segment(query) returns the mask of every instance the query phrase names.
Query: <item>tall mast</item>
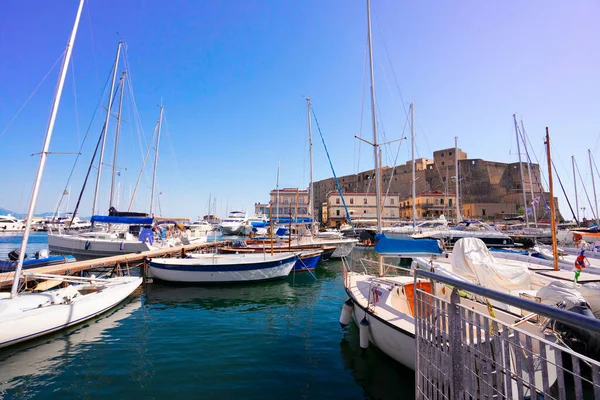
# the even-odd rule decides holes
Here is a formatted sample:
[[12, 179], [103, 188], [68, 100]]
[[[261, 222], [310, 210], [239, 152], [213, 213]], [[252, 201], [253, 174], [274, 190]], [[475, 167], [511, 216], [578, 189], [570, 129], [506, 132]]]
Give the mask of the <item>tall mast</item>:
[[415, 165], [416, 167], [415, 160], [415, 141], [414, 118], [414, 105], [412, 102], [410, 106], [411, 112], [411, 143], [412, 165], [412, 212], [413, 228], [415, 227], [416, 223], [417, 214], [416, 209], [416, 178]]
[[310, 98], [307, 98], [307, 115], [308, 133], [309, 145], [310, 179], [310, 185], [309, 189], [310, 193], [309, 202], [309, 213], [311, 217], [311, 233], [314, 232], [315, 217], [314, 202], [314, 197], [313, 174], [313, 165], [312, 142], [311, 117], [310, 115], [311, 107], [311, 102]]
[[120, 133], [121, 119], [122, 108], [124, 89], [124, 79], [127, 71], [123, 71], [120, 80], [120, 88], [119, 107], [117, 117], [117, 122], [115, 138], [114, 152], [113, 159], [112, 174], [110, 196], [110, 207], [113, 207], [115, 201], [113, 197], [114, 191], [116, 172], [117, 174], [117, 160], [119, 137]]
[[116, 55], [113, 68], [113, 73], [110, 92], [109, 93], [109, 99], [104, 125], [104, 131], [102, 139], [102, 143], [100, 152], [96, 183], [92, 211], [92, 215], [96, 215], [97, 207], [97, 201], [98, 197], [101, 178], [102, 169], [104, 152], [109, 123], [110, 115], [112, 107], [114, 87], [115, 85], [118, 66], [118, 62], [121, 48], [123, 41], [119, 41]]
[[279, 187], [280, 167], [280, 161], [278, 161], [277, 177], [276, 186], [276, 210], [277, 220], [279, 220], [280, 215], [279, 202], [280, 204], [279, 191]]
[[523, 206], [525, 214], [526, 223], [526, 227], [529, 228], [529, 219], [527, 211], [527, 204], [526, 191], [524, 183], [524, 177], [520, 149], [520, 141], [517, 122], [516, 118], [516, 114], [513, 114], [514, 123], [515, 127], [515, 131], [517, 144], [517, 148], [519, 163], [520, 174], [521, 180], [521, 186], [523, 198]]
[[45, 165], [56, 118], [61, 98], [65, 80], [79, 23], [84, 1], [80, 1], [74, 24], [66, 49], [65, 57], [64, 57], [54, 98], [42, 150], [30, 201], [27, 218], [22, 240], [19, 251], [19, 257], [15, 271], [11, 288], [11, 298], [15, 297], [19, 288], [20, 276], [22, 269], [33, 218]]
[[548, 127], [546, 127], [546, 142], [545, 140], [547, 155], [548, 169], [550, 200], [552, 239], [553, 256], [554, 270], [558, 270], [558, 255], [557, 246], [556, 229], [555, 206], [553, 191], [552, 168], [550, 147], [550, 143], [549, 132]]
[[[534, 220], [534, 225], [536, 228], [538, 227], [537, 222], [537, 212], [533, 200], [535, 196], [533, 188], [533, 184], [531, 168], [531, 161], [528, 156], [527, 168], [528, 166], [528, 172], [530, 191], [532, 203], [532, 212]], [[528, 154], [527, 149], [527, 143], [525, 139], [526, 133], [523, 122], [521, 119], [522, 137], [524, 147], [526, 154]]]
[[150, 216], [153, 212], [153, 205], [155, 186], [156, 174], [158, 159], [159, 148], [161, 128], [163, 112], [162, 100], [161, 102], [160, 109], [160, 113], [158, 123], [158, 128], [156, 144], [155, 149], [155, 155], [153, 171], [152, 186], [151, 190], [150, 209]]
[[600, 228], [600, 216], [598, 212], [598, 205], [596, 192], [595, 183], [594, 172], [592, 158], [591, 150], [589, 148], [588, 150], [588, 154], [589, 158], [590, 168], [592, 179], [592, 183], [594, 195], [594, 204], [596, 212], [596, 226]]
[[455, 183], [456, 189], [455, 187], [456, 193], [455, 203], [456, 205], [456, 219], [457, 223], [460, 222], [461, 218], [459, 195], [459, 169], [458, 150], [457, 143], [458, 137], [455, 137], [455, 172], [456, 178]]
[[578, 200], [577, 188], [575, 170], [575, 159], [573, 155], [572, 157], [572, 165], [573, 173], [574, 185], [575, 197], [576, 209], [577, 221], [576, 221], [578, 226], [580, 223], [579, 213]]
[[378, 157], [377, 129], [376, 116], [375, 93], [374, 78], [373, 59], [371, 25], [370, 10], [370, 0], [367, 0], [368, 37], [369, 51], [369, 58], [371, 91], [371, 106], [372, 122], [373, 136], [374, 158], [374, 170], [376, 181], [376, 200], [377, 230], [380, 234], [382, 230], [381, 217], [381, 210], [380, 206], [381, 200], [381, 192], [380, 183], [381, 179], [380, 174], [380, 169]]

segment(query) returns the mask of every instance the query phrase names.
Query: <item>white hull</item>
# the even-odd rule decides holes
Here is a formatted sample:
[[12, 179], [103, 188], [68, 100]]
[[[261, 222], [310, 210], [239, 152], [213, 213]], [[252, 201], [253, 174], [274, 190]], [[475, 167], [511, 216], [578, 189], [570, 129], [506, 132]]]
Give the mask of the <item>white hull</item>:
[[294, 242], [291, 246], [292, 248], [296, 247], [301, 248], [310, 246], [313, 247], [318, 248], [321, 246], [336, 246], [335, 250], [331, 256], [331, 258], [340, 258], [348, 256], [359, 241], [356, 239], [336, 239], [306, 238], [306, 237]]
[[243, 235], [244, 233], [244, 225], [240, 223], [241, 224], [231, 224], [221, 225], [221, 229], [224, 235], [230, 236], [235, 235]]
[[129, 240], [113, 238], [85, 237], [87, 236], [57, 234], [48, 234], [48, 243], [49, 251], [53, 253], [66, 254], [71, 254], [76, 257], [80, 256], [87, 257], [104, 257], [141, 252], [158, 248], [158, 246], [152, 246], [147, 243], [136, 240]]
[[[110, 309], [130, 295], [142, 282], [142, 277], [121, 277], [110, 279], [108, 284], [101, 290], [87, 294], [78, 294], [67, 301], [63, 300], [64, 288], [40, 293], [21, 293], [13, 299], [9, 299], [9, 293], [2, 293], [0, 299], [0, 348], [27, 340], [65, 328], [84, 321]], [[90, 288], [91, 284], [69, 287], [73, 288]], [[104, 284], [97, 284], [100, 288]]]
[[149, 265], [149, 271], [151, 276], [160, 280], [175, 282], [202, 283], [249, 282], [284, 278], [288, 276], [296, 261], [296, 255], [291, 253], [284, 253], [271, 256], [260, 254], [250, 254], [234, 255], [212, 254], [194, 255], [194, 258], [178, 259], [152, 259]]

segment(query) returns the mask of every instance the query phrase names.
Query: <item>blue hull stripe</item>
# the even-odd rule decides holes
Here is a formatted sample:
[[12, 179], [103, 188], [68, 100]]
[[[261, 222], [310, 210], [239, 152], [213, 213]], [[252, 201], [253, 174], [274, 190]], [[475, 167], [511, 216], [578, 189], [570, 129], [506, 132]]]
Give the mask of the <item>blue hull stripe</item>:
[[313, 270], [315, 269], [317, 264], [321, 257], [321, 254], [319, 254], [314, 256], [305, 258], [299, 258], [294, 265], [292, 271], [302, 271]]
[[221, 272], [258, 270], [267, 269], [278, 267], [291, 261], [294, 257], [276, 261], [271, 261], [249, 264], [232, 264], [210, 265], [169, 265], [150, 262], [150, 267], [164, 270], [185, 271]]

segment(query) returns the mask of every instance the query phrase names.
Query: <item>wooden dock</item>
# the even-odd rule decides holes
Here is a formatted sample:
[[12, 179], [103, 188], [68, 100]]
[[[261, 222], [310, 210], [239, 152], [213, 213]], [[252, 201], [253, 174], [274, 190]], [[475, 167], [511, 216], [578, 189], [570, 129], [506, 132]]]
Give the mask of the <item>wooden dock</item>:
[[[230, 242], [222, 242], [209, 242], [185, 245], [137, 253], [125, 254], [88, 260], [36, 268], [31, 268], [23, 271], [29, 273], [63, 275], [69, 275], [88, 270], [99, 268], [115, 266], [126, 268], [136, 267], [143, 264], [146, 259], [150, 258], [170, 256], [183, 255], [187, 252], [199, 251], [206, 248], [213, 247], [218, 247]], [[14, 272], [8, 272], [6, 273], [0, 273], [0, 288], [8, 286], [12, 284], [14, 276]]]

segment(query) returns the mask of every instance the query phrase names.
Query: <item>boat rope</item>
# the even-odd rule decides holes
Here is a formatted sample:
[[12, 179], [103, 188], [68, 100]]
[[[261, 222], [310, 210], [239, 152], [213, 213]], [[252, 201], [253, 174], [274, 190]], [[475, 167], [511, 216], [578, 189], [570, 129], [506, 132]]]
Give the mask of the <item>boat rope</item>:
[[58, 58], [52, 66], [33, 91], [20, 108], [14, 116], [9, 122], [2, 132], [0, 132], [0, 139], [4, 135], [26, 106], [46, 79], [54, 69], [58, 63], [58, 62], [62, 60], [66, 50], [60, 53]]
[[311, 106], [311, 111], [314, 119], [324, 147], [334, 178], [339, 195], [340, 194], [343, 205], [346, 213], [346, 217], [351, 225], [353, 231], [355, 231], [354, 225], [349, 212], [340, 186], [339, 181], [336, 174], [326, 145], [320, 127], [319, 123], [313, 108]]
[[594, 218], [595, 220], [596, 218], [594, 207], [593, 207], [584, 182], [578, 167], [576, 160], [575, 161], [575, 167], [577, 171], [579, 177], [587, 199], [590, 207], [590, 209]]
[[302, 266], [306, 271], [306, 272], [310, 273], [310, 275], [315, 279], [313, 280], [317, 280], [316, 276], [312, 273], [308, 267], [301, 258], [298, 257], [298, 262], [299, 260], [302, 265]]
[[552, 161], [552, 165], [554, 169], [556, 175], [566, 200], [573, 217], [577, 223], [578, 224], [580, 223], [579, 222], [573, 209], [561, 180], [556, 167], [554, 163], [554, 161]]
[[[529, 142], [529, 146], [533, 148], [524, 130], [522, 131], [517, 125], [517, 130], [522, 141], [524, 145], [525, 152], [529, 165], [533, 164], [525, 140], [527, 137], [527, 142]], [[544, 210], [550, 209], [548, 203], [545, 198], [542, 186], [538, 178], [538, 176], [534, 167], [532, 173], [535, 179], [537, 187], [540, 192], [540, 196], [544, 204]], [[534, 151], [535, 158], [538, 164], [539, 169], [539, 161]], [[524, 205], [525, 209], [525, 212], [527, 212], [527, 205]], [[532, 211], [534, 211], [533, 206], [532, 207]], [[532, 201], [533, 203], [533, 198]]]

